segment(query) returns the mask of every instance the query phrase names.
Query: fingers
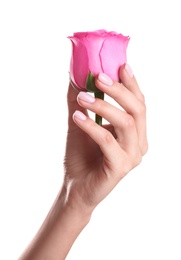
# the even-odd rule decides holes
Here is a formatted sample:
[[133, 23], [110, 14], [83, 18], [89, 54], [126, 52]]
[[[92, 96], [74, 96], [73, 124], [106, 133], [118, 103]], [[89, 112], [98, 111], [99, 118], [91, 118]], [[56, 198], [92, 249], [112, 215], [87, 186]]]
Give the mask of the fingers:
[[[110, 82], [111, 82], [107, 75], [100, 73], [97, 79], [96, 78], [96, 83], [97, 87], [109, 96], [113, 98], [121, 107], [123, 107], [126, 112], [134, 116], [135, 119], [138, 115], [139, 115], [141, 110], [145, 110], [145, 105], [143, 101], [142, 101], [137, 97], [138, 95], [141, 96], [140, 91], [138, 88], [135, 91], [134, 86], [136, 86], [135, 80], [134, 78], [126, 77], [125, 68], [124, 71], [122, 69], [120, 74], [122, 75], [124, 74], [124, 85], [117, 82], [112, 81], [112, 85]], [[133, 89], [136, 93], [137, 91], [137, 96], [133, 93], [130, 89]]]
[[[126, 88], [139, 100], [141, 101], [138, 103], [137, 104], [137, 113], [134, 113], [133, 115], [135, 119], [136, 122], [139, 139], [140, 146], [142, 154], [144, 155], [148, 149], [148, 145], [146, 129], [146, 109], [145, 100], [144, 96], [141, 91], [134, 75], [129, 65], [128, 64], [124, 64], [120, 69], [120, 77], [121, 81]], [[134, 107], [136, 104], [137, 103], [134, 103]]]
[[98, 78], [96, 79], [96, 83], [97, 87], [115, 100], [120, 106], [124, 108], [124, 110], [134, 118], [136, 126], [139, 142], [140, 148], [143, 155], [147, 150], [148, 146], [146, 134], [146, 108], [144, 100], [144, 97], [140, 90], [135, 78], [132, 73], [131, 68], [127, 65], [123, 65], [120, 69], [120, 73], [121, 83], [111, 81], [111, 79], [107, 77], [109, 76], [103, 74], [99, 74]]
[[[127, 113], [108, 103], [100, 99], [96, 99], [88, 93], [84, 92], [80, 92], [77, 98], [80, 105], [103, 117], [113, 125], [117, 136], [116, 145], [118, 144], [121, 148], [133, 158], [139, 153], [139, 146], [137, 132], [134, 120], [132, 116]], [[79, 125], [81, 128], [99, 144], [98, 140], [102, 140], [101, 135], [105, 139], [104, 142], [107, 145], [104, 147], [110, 151], [110, 147], [108, 146], [106, 141], [107, 135], [109, 136], [109, 132], [101, 127], [97, 127], [97, 124], [93, 121], [88, 120], [84, 115], [80, 114], [80, 112], [76, 112], [75, 116], [76, 115], [80, 117], [79, 119], [86, 120], [86, 123]], [[115, 138], [111, 135], [112, 141], [113, 139], [115, 144]], [[112, 155], [115, 151], [115, 148], [111, 151]], [[74, 119], [77, 124], [76, 118], [74, 118]], [[104, 137], [106, 132], [106, 139]], [[101, 141], [101, 147], [103, 145]]]
[[[120, 144], [113, 136], [109, 131], [100, 126], [91, 119], [81, 112], [79, 111], [75, 111], [73, 118], [74, 122], [86, 133], [97, 143], [101, 150], [104, 155], [104, 160], [107, 167], [107, 168], [112, 169], [113, 172], [118, 174], [118, 178], [121, 178], [133, 168], [140, 163], [141, 159], [141, 155], [137, 148], [138, 144], [134, 145], [135, 141], [131, 132], [130, 130], [129, 133], [125, 139], [128, 141], [127, 146], [129, 146], [129, 151], [125, 151]], [[121, 177], [119, 174], [121, 170]]]
[[[146, 131], [146, 108], [143, 95], [142, 94], [130, 68], [128, 65], [123, 65], [120, 69], [120, 76], [122, 83], [117, 82], [113, 82], [107, 75], [100, 73], [96, 79], [96, 83], [97, 87], [105, 93], [116, 101], [124, 110], [118, 108], [106, 102], [99, 99], [94, 100], [94, 97], [85, 92], [78, 94], [78, 102], [80, 106], [90, 110], [95, 113], [100, 115], [113, 125], [118, 138], [122, 142], [123, 148], [127, 147], [129, 151], [132, 145], [136, 145], [137, 139], [138, 141], [140, 150], [143, 155], [146, 152], [148, 147]], [[129, 126], [131, 125], [134, 118], [134, 128]]]

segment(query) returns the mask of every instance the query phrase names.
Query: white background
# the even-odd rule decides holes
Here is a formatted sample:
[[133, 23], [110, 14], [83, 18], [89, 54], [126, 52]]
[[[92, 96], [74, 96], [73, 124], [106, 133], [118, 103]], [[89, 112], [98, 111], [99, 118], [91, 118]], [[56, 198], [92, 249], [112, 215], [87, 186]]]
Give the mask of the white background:
[[181, 254], [181, 154], [180, 150], [181, 144], [181, 76], [181, 35], [180, 27], [181, 21], [179, 0], [165, 1], [144, 1], [140, 0], [108, 1], [86, 1], [76, 0], [56, 1], [38, 0], [24, 1], [1, 0], [0, 5], [0, 259], [7, 260], [15, 260], [25, 248], [36, 232], [49, 210], [61, 185], [63, 176], [63, 160], [67, 127], [66, 93], [68, 86], [69, 77], [68, 73], [71, 48], [70, 41], [66, 38], [77, 31], [86, 31], [100, 29], [113, 30], [131, 37], [127, 52], [128, 56], [128, 62], [132, 68], [146, 99], [149, 151], [143, 160], [142, 164], [125, 177], [115, 189], [99, 206], [95, 211], [91, 221], [81, 234], [73, 246], [66, 260], [121, 260], [159, 260], [163, 259], [174, 260], [181, 260]]

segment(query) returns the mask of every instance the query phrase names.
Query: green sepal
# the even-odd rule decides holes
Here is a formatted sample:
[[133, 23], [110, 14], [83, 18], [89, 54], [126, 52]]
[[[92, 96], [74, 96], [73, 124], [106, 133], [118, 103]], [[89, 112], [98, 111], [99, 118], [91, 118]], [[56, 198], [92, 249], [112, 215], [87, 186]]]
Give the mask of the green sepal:
[[101, 91], [96, 87], [95, 82], [95, 78], [91, 72], [89, 72], [89, 73], [86, 80], [86, 90], [89, 92], [91, 92], [96, 93]]

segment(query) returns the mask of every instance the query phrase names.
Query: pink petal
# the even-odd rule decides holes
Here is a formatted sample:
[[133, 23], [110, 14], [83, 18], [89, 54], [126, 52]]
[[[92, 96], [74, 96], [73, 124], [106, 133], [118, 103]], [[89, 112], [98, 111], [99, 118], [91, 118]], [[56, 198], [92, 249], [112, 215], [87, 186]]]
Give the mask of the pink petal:
[[70, 76], [75, 85], [79, 88], [85, 90], [86, 84], [86, 79], [89, 72], [88, 59], [87, 51], [85, 47], [78, 38], [70, 37], [70, 39], [72, 42], [72, 49], [73, 47], [71, 60], [70, 67]]
[[119, 77], [118, 73], [120, 66], [124, 64], [126, 61], [126, 50], [128, 45], [129, 39], [129, 37], [126, 37], [120, 34], [118, 35], [114, 35], [114, 32], [111, 36], [104, 41], [102, 49], [100, 53], [103, 71], [105, 73], [110, 76], [113, 80], [118, 81], [119, 81]]
[[98, 73], [102, 72], [102, 65], [100, 59], [100, 51], [102, 47], [102, 44], [104, 40], [104, 37], [100, 37], [100, 35], [96, 33], [89, 33], [86, 37], [81, 39], [82, 42], [85, 46], [87, 50], [89, 62], [89, 68], [92, 73], [94, 76], [98, 75]]

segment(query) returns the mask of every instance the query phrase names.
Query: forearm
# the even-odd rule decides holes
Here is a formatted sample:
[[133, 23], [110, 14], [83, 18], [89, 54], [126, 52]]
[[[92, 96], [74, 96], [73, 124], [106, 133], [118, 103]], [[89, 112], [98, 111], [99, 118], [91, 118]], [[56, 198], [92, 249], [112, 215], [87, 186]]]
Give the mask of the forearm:
[[87, 213], [83, 213], [77, 209], [72, 208], [65, 201], [65, 195], [61, 192], [58, 196], [55, 202], [45, 220], [35, 237], [28, 247], [19, 259], [20, 260], [27, 260], [31, 259], [36, 260], [43, 260], [47, 259], [56, 260], [64, 260], [77, 237], [84, 228], [88, 223], [90, 219], [91, 214]]

